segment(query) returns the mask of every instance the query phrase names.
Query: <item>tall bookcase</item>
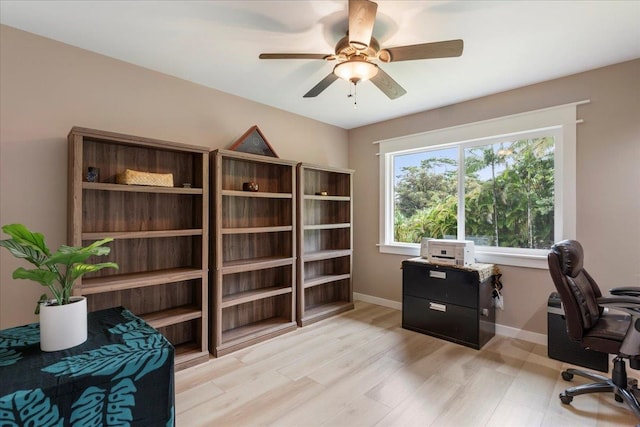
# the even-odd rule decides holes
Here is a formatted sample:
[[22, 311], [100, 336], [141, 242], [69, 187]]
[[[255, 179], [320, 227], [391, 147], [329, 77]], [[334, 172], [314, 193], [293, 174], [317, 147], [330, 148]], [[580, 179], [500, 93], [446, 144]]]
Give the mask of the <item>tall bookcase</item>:
[[[97, 262], [112, 261], [119, 264], [119, 270], [105, 269], [85, 276], [77, 283], [74, 293], [87, 296], [89, 311], [122, 305], [163, 333], [176, 348], [175, 365], [180, 369], [208, 360], [208, 297], [209, 149], [176, 143], [83, 128], [75, 127], [68, 134], [69, 172], [68, 243], [77, 246], [107, 237], [113, 237], [110, 256], [91, 260]], [[115, 175], [127, 169], [155, 173], [173, 173], [174, 187], [164, 187], [116, 184]], [[99, 168], [99, 175], [95, 182], [87, 182], [88, 167]]]
[[298, 167], [298, 231], [297, 322], [301, 327], [347, 310], [353, 309], [352, 270], [352, 183], [353, 171], [301, 163]]
[[[215, 231], [211, 247], [212, 281], [211, 352], [220, 356], [296, 329], [295, 310], [296, 249], [295, 244], [296, 175], [295, 162], [270, 157], [225, 150], [216, 150], [211, 153], [212, 185], [215, 195], [211, 221]], [[253, 183], [258, 185], [257, 191], [243, 191], [243, 185]]]

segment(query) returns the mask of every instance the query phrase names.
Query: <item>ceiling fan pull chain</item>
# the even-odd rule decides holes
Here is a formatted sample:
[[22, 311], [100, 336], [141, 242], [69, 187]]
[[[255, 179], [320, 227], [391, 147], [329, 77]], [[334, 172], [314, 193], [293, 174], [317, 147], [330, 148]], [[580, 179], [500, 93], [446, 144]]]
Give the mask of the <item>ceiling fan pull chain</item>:
[[[357, 109], [357, 83], [355, 82], [349, 82], [348, 84], [349, 90], [349, 94], [348, 92], [347, 98], [353, 98], [354, 100], [354, 109]], [[353, 91], [352, 93], [352, 89], [353, 87]]]
[[357, 109], [357, 82], [354, 82], [354, 109]]

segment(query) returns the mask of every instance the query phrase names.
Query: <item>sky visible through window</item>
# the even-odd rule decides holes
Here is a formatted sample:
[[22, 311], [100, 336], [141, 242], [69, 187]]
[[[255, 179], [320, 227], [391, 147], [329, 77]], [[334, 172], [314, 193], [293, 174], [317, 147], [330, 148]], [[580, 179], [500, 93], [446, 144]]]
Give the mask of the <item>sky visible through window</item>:
[[[457, 160], [457, 147], [452, 147], [450, 148], [416, 153], [412, 153], [404, 155], [396, 155], [394, 158], [394, 176], [398, 179], [402, 179], [400, 177], [404, 175], [403, 168], [413, 166], [420, 166], [422, 160], [431, 158], [448, 159], [455, 161]], [[434, 171], [440, 173], [445, 171], [445, 167], [443, 166], [434, 169]]]
[[[404, 175], [403, 168], [414, 166], [419, 167], [422, 161], [429, 158], [442, 159], [447, 159], [457, 161], [457, 146], [443, 149], [394, 156], [394, 183], [402, 179]], [[491, 179], [491, 167], [487, 166], [477, 172], [480, 179], [484, 181]], [[444, 165], [433, 168], [433, 172], [438, 173], [443, 173], [448, 167], [450, 171], [452, 166], [448, 165]], [[504, 143], [501, 144], [493, 144], [494, 152], [498, 153], [500, 149], [504, 149]], [[500, 164], [496, 166], [496, 174], [500, 174], [505, 168], [505, 164]], [[510, 145], [512, 143], [508, 142], [506, 144]]]

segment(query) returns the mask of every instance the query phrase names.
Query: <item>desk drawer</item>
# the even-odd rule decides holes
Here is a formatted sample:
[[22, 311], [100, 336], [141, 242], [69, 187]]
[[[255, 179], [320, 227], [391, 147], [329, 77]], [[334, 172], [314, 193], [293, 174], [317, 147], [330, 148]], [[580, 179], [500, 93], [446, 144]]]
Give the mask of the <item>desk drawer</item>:
[[478, 309], [478, 292], [477, 275], [472, 272], [433, 268], [415, 265], [408, 263], [403, 263], [403, 294], [448, 303], [454, 303], [457, 305]]
[[402, 324], [404, 328], [416, 330], [448, 340], [467, 345], [479, 349], [479, 335], [478, 314], [477, 310], [427, 299], [410, 296], [403, 296], [403, 313]]

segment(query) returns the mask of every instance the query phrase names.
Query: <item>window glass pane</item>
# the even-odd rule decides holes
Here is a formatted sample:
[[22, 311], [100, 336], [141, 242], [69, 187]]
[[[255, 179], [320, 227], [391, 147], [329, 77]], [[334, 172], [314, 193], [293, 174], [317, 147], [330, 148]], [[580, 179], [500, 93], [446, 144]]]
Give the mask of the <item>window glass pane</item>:
[[418, 243], [422, 237], [445, 238], [457, 238], [457, 176], [458, 172], [457, 157], [457, 147], [448, 148], [394, 156], [394, 178], [393, 182], [394, 196], [394, 242]]
[[465, 148], [465, 239], [472, 240], [478, 245], [516, 248], [549, 249], [554, 242], [554, 137], [544, 137], [516, 140], [475, 147]]

